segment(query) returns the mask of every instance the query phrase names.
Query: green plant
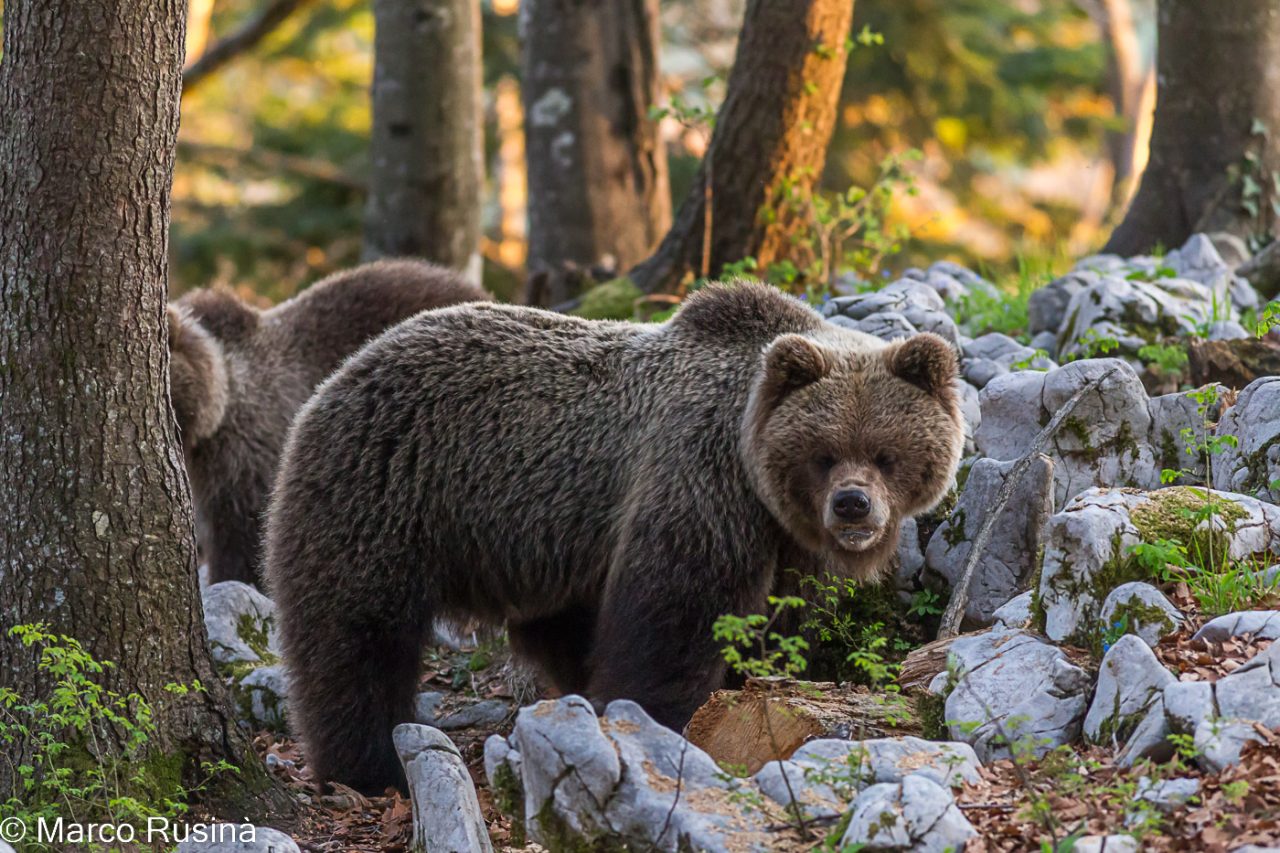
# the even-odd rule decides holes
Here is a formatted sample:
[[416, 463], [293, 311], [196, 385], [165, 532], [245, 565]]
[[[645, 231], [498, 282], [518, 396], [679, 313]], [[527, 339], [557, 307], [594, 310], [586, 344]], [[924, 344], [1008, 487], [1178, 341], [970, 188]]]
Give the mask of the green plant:
[[1182, 346], [1167, 344], [1150, 344], [1140, 348], [1137, 354], [1139, 359], [1153, 368], [1154, 372], [1162, 376], [1177, 376], [1181, 375], [1188, 362], [1188, 356], [1186, 351]]
[[722, 615], [713, 623], [713, 638], [726, 644], [722, 648], [723, 657], [733, 671], [744, 676], [760, 678], [793, 676], [803, 671], [808, 663], [802, 653], [808, 649], [808, 643], [801, 637], [781, 634], [774, 630], [775, 625], [787, 610], [804, 607], [804, 599], [792, 596], [769, 596], [768, 601], [772, 614]]
[[802, 267], [788, 258], [769, 266], [765, 278], [780, 287], [798, 290], [802, 285], [807, 296], [815, 298], [828, 294], [837, 273], [850, 272], [863, 279], [871, 279], [879, 270], [884, 259], [900, 251], [908, 235], [905, 225], [892, 226], [886, 221], [894, 199], [899, 194], [916, 194], [915, 180], [906, 165], [923, 157], [919, 151], [913, 149], [901, 154], [889, 155], [882, 160], [876, 180], [867, 188], [852, 186], [842, 192], [830, 193], [810, 189], [814, 183], [810, 174], [790, 175], [780, 183], [774, 203], [762, 209], [759, 214], [765, 222], [773, 222], [781, 215], [798, 217], [807, 225], [792, 237], [795, 257], [801, 259]]
[[940, 594], [933, 590], [926, 588], [916, 591], [913, 595], [907, 613], [912, 616], [934, 616], [941, 615], [944, 610]]
[[1263, 307], [1258, 317], [1255, 328], [1255, 335], [1260, 338], [1267, 334], [1271, 329], [1280, 326], [1280, 300], [1272, 300]]
[[[239, 771], [224, 761], [201, 764], [205, 779], [194, 788], [183, 787], [177, 774], [147, 754], [146, 749], [156, 731], [153, 706], [137, 693], [120, 694], [101, 683], [115, 666], [111, 661], [98, 661], [74, 638], [49, 633], [42, 624], [14, 626], [8, 633], [26, 647], [39, 650], [38, 669], [50, 681], [49, 698], [38, 700], [23, 697], [11, 688], [0, 686], [0, 758], [20, 781], [22, 795], [0, 804], [0, 819], [17, 818], [29, 827], [61, 818], [68, 824], [100, 823], [137, 826], [152, 818], [174, 818], [186, 813], [188, 799], [219, 773]], [[197, 681], [191, 685], [167, 684], [165, 690], [176, 697], [204, 687]], [[33, 842], [28, 849], [54, 849]]]
[[[851, 579], [828, 575], [824, 580], [811, 575], [801, 580], [802, 587], [812, 591], [809, 603], [809, 615], [801, 625], [802, 630], [812, 632], [824, 646], [838, 649], [843, 656], [843, 664], [835, 674], [838, 679], [896, 691], [897, 664], [886, 660], [885, 652], [889, 647], [885, 620], [868, 621], [866, 614], [849, 605], [868, 593]], [[936, 608], [936, 593], [933, 598], [922, 598], [918, 602], [924, 609], [916, 611], [923, 614]]]
[[1113, 351], [1119, 348], [1119, 341], [1112, 337], [1099, 335], [1096, 329], [1090, 328], [1076, 341], [1079, 351], [1067, 360], [1089, 359]]

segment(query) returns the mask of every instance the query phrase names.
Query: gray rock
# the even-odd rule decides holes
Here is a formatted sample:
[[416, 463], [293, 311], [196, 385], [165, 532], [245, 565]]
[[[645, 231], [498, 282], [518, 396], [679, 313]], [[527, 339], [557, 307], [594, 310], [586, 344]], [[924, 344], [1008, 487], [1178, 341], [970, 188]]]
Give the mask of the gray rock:
[[987, 761], [1011, 755], [1011, 747], [1041, 755], [1055, 747], [1072, 742], [1078, 735], [1086, 710], [1090, 679], [1084, 671], [1072, 663], [1061, 650], [1029, 632], [997, 627], [986, 633], [960, 637], [950, 647], [950, 668], [960, 675], [945, 702], [945, 716], [953, 739], [971, 744], [980, 760]]
[[1238, 322], [1233, 320], [1213, 322], [1209, 327], [1207, 338], [1212, 341], [1250, 338], [1254, 336]]
[[1163, 691], [1163, 703], [1165, 716], [1171, 730], [1176, 733], [1192, 735], [1202, 721], [1217, 716], [1217, 712], [1212, 684], [1204, 682], [1176, 682], [1166, 686]]
[[1203, 640], [1211, 642], [1219, 642], [1236, 637], [1251, 635], [1256, 640], [1272, 640], [1280, 638], [1280, 611], [1270, 610], [1256, 610], [1232, 613], [1214, 618], [1201, 627], [1193, 636], [1193, 640]]
[[393, 740], [407, 778], [413, 810], [414, 828], [413, 849], [427, 853], [484, 853], [492, 850], [485, 821], [478, 802], [474, 785], [466, 765], [454, 744], [440, 730], [417, 724], [400, 724], [393, 731]]
[[961, 372], [966, 381], [980, 389], [996, 376], [1015, 370], [1047, 370], [1057, 366], [1051, 359], [1037, 354], [1035, 349], [1023, 345], [1003, 334], [989, 333], [966, 343], [962, 349]]
[[1127, 835], [1114, 834], [1105, 836], [1085, 836], [1077, 839], [1071, 849], [1075, 853], [1137, 853], [1140, 849], [1138, 842], [1134, 837]]
[[1258, 294], [1244, 277], [1235, 275], [1231, 264], [1224, 260], [1214, 239], [1209, 235], [1198, 233], [1191, 236], [1182, 247], [1167, 254], [1164, 262], [1174, 269], [1178, 277], [1195, 281], [1203, 285], [1219, 298], [1222, 311], [1234, 309], [1235, 311], [1254, 310], [1259, 306]]
[[1222, 718], [1202, 720], [1196, 728], [1194, 736], [1194, 745], [1198, 753], [1197, 762], [1201, 767], [1210, 772], [1219, 772], [1239, 761], [1241, 750], [1249, 743], [1262, 741], [1252, 721]]
[[414, 718], [416, 723], [428, 726], [437, 726], [439, 708], [445, 697], [442, 692], [429, 691], [418, 693], [415, 698], [414, 707], [415, 711]]
[[1032, 591], [1026, 591], [1012, 598], [993, 613], [994, 622], [1010, 628], [1025, 628], [1032, 619], [1032, 609], [1033, 595]]
[[1215, 488], [1252, 495], [1275, 504], [1280, 502], [1280, 489], [1271, 489], [1271, 484], [1280, 479], [1280, 418], [1275, 415], [1280, 411], [1280, 375], [1258, 378], [1241, 391], [1235, 403], [1223, 413], [1216, 430], [1218, 435], [1235, 435], [1239, 446], [1225, 448], [1214, 461], [1213, 484]]
[[233, 693], [238, 701], [242, 719], [248, 722], [255, 728], [263, 728], [274, 731], [284, 731], [286, 726], [286, 710], [289, 682], [288, 671], [283, 663], [253, 668], [242, 678], [232, 684]]
[[[1033, 463], [1017, 484], [1012, 497], [997, 519], [991, 538], [978, 564], [970, 586], [965, 618], [971, 623], [985, 625], [992, 623], [996, 609], [1026, 587], [1037, 566], [1045, 523], [1052, 512], [1052, 463], [1042, 458]], [[960, 579], [971, 550], [971, 545], [1014, 464], [990, 459], [978, 459], [971, 468], [953, 514], [933, 534], [925, 551], [926, 565], [930, 572], [943, 578], [953, 587]]]
[[999, 460], [1015, 460], [1024, 454], [1041, 428], [1042, 398], [1046, 374], [1035, 371], [1020, 371], [996, 376], [983, 388], [979, 397], [981, 418], [974, 435], [975, 444], [979, 452], [988, 457]]
[[968, 839], [976, 835], [976, 831], [957, 807], [946, 789], [921, 776], [911, 775], [898, 784], [889, 783], [873, 785], [862, 792], [852, 806], [850, 822], [840, 846], [865, 845], [859, 849], [879, 851], [916, 851], [920, 853], [940, 853], [962, 849]]
[[1199, 794], [1201, 783], [1199, 779], [1190, 777], [1156, 780], [1144, 776], [1139, 778], [1136, 790], [1137, 798], [1150, 804], [1162, 812], [1166, 814], [1187, 803]]
[[1147, 487], [1159, 485], [1159, 475], [1152, 450], [1145, 441], [1151, 422], [1146, 391], [1133, 368], [1120, 359], [1101, 358], [1077, 361], [1046, 373], [1042, 401], [1045, 414], [1055, 414], [1079, 389], [1111, 369], [1116, 369], [1102, 384], [1083, 398], [1050, 443], [1055, 464], [1056, 501], [1059, 506], [1089, 488], [1100, 486], [1126, 486]]
[[441, 730], [450, 731], [474, 727], [495, 727], [505, 721], [512, 711], [511, 705], [503, 700], [495, 699], [486, 699], [463, 707], [439, 720], [438, 726]]
[[250, 585], [235, 581], [226, 581], [209, 586], [202, 591], [202, 603], [212, 656], [217, 664], [275, 662], [280, 657], [274, 603]]
[[1280, 853], [1280, 847], [1274, 846], [1264, 846], [1252, 844], [1248, 844], [1233, 849], [1230, 853]]
[[904, 520], [900, 530], [896, 554], [895, 577], [895, 589], [911, 592], [917, 588], [921, 571], [924, 567], [925, 559], [919, 542], [918, 525], [913, 517]]
[[1280, 728], [1280, 644], [1275, 643], [1213, 685], [1218, 714], [1223, 717], [1256, 722], [1269, 729]]
[[1174, 676], [1157, 660], [1150, 647], [1135, 635], [1124, 635], [1112, 646], [1102, 660], [1095, 695], [1084, 722], [1084, 733], [1092, 742], [1104, 745], [1122, 746], [1156, 703], [1161, 702], [1164, 686], [1175, 682]]
[[485, 748], [485, 768], [495, 792], [523, 799], [526, 831], [531, 839], [545, 845], [552, 838], [585, 846], [632, 845], [639, 848], [674, 851], [678, 849], [766, 851], [772, 848], [769, 826], [782, 816], [759, 809], [744, 809], [737, 792], [759, 793], [753, 782], [729, 778], [707, 754], [672, 731], [653, 722], [636, 703], [622, 700], [611, 703], [600, 720], [585, 699], [571, 696], [521, 709], [510, 738], [490, 737]]
[[16, 853], [13, 847], [4, 841], [0, 841], [0, 853]]
[[257, 827], [247, 824], [214, 824], [203, 827], [209, 838], [200, 840], [193, 838], [178, 844], [178, 853], [300, 853], [299, 846], [286, 834], [270, 827]]
[[1055, 337], [1054, 352], [1056, 352], [1056, 335], [1066, 317], [1067, 308], [1074, 295], [1099, 279], [1098, 273], [1079, 269], [1067, 274], [1032, 292], [1028, 302], [1028, 317], [1029, 331], [1034, 335], [1047, 332]]
[[[1100, 620], [1102, 603], [1111, 591], [1102, 581], [1133, 572], [1129, 559], [1134, 545], [1168, 536], [1169, 527], [1186, 524], [1185, 542], [1198, 530], [1203, 532], [1211, 521], [1187, 521], [1182, 510], [1204, 501], [1205, 491], [1176, 487], [1146, 492], [1094, 488], [1078, 496], [1049, 520], [1039, 591], [1045, 614], [1045, 631], [1051, 640], [1092, 645], [1102, 627]], [[1226, 508], [1216, 515], [1215, 534], [1231, 559], [1240, 559], [1264, 552], [1280, 553], [1280, 508], [1239, 494], [1211, 491], [1207, 494]], [[1230, 518], [1230, 530], [1224, 530], [1224, 518]]]
[[916, 335], [919, 330], [914, 326], [900, 313], [892, 311], [880, 312], [857, 322], [851, 327], [858, 331], [886, 341], [893, 341], [907, 338]]
[[970, 456], [975, 452], [976, 448], [974, 437], [981, 422], [981, 408], [979, 390], [961, 379], [957, 379], [955, 383], [959, 398], [961, 412], [964, 422], [965, 441], [964, 448], [964, 456]]
[[1184, 620], [1183, 614], [1158, 590], [1149, 584], [1141, 582], [1130, 582], [1118, 586], [1109, 593], [1104, 601], [1100, 614], [1101, 624], [1115, 630], [1124, 625], [1127, 633], [1138, 637], [1149, 646], [1154, 647], [1161, 638], [1177, 630]]
[[1167, 737], [1172, 733], [1164, 707], [1162, 697], [1155, 697], [1146, 714], [1129, 735], [1124, 747], [1117, 755], [1116, 762], [1121, 767], [1131, 767], [1140, 760], [1146, 760], [1156, 763], [1164, 763], [1173, 758], [1174, 750]]
[[920, 775], [943, 787], [955, 787], [966, 781], [977, 781], [980, 764], [972, 748], [964, 743], [936, 743], [909, 736], [861, 741], [822, 739], [803, 744], [788, 760], [768, 762], [753, 779], [766, 796], [785, 807], [792, 803], [788, 787], [809, 817], [833, 817], [843, 813], [857, 792], [871, 784], [900, 782], [909, 775]]

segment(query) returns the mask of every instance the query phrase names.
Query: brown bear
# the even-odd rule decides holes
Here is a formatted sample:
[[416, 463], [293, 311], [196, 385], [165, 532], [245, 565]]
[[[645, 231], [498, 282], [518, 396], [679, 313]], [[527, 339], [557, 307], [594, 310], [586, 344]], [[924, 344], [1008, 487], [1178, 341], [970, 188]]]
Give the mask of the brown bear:
[[193, 494], [199, 543], [208, 562], [210, 582], [233, 580], [259, 584], [262, 518], [287, 430], [297, 410], [315, 389], [347, 356], [388, 327], [423, 310], [489, 298], [487, 294], [451, 271], [418, 260], [383, 260], [330, 276], [276, 307], [261, 312], [225, 290], [197, 290], [182, 297], [169, 308], [170, 390]]
[[963, 443], [954, 351], [943, 339], [926, 333], [893, 345], [825, 322], [812, 309], [764, 284], [710, 285], [691, 296], [672, 319], [660, 325], [588, 321], [525, 308], [480, 303], [423, 314], [393, 329], [352, 358], [304, 405], [289, 435], [268, 517], [266, 572], [278, 610], [292, 685], [290, 713], [316, 777], [372, 791], [404, 780], [391, 739], [392, 726], [410, 719], [422, 647], [438, 617], [506, 625], [514, 651], [539, 665], [562, 693], [584, 693], [597, 703], [630, 697], [666, 726], [679, 729], [721, 680], [725, 669], [711, 626], [723, 614], [761, 612], [778, 572], [792, 568], [869, 579], [881, 576], [895, 551], [899, 521], [936, 503], [952, 481]]

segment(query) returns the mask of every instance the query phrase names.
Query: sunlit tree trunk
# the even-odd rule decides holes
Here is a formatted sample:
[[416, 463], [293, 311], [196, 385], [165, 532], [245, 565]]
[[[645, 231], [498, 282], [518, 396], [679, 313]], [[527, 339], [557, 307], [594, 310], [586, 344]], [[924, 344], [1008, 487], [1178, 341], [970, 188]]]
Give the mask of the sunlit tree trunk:
[[[788, 252], [801, 221], [778, 203], [784, 183], [803, 196], [813, 187], [824, 165], [847, 59], [854, 0], [749, 0], [728, 89], [708, 151], [693, 188], [680, 209], [673, 226], [653, 256], [636, 267], [629, 275], [646, 292], [674, 291], [689, 273], [718, 275], [724, 265], [753, 255], [763, 268]], [[703, 255], [708, 200], [711, 208], [710, 249]]]
[[1148, 165], [1126, 216], [1109, 240], [1105, 250], [1126, 255], [1148, 250], [1159, 243], [1174, 248], [1196, 231], [1224, 231], [1244, 237], [1272, 233], [1277, 219], [1270, 205], [1277, 195], [1273, 176], [1280, 167], [1280, 40], [1280, 5], [1274, 0], [1218, 0], [1210, 5], [1196, 0], [1159, 0], [1157, 66], [1158, 92]]
[[484, 176], [480, 0], [374, 0], [376, 26], [374, 75], [372, 95], [371, 171], [365, 221], [364, 257], [369, 260], [384, 256], [418, 256], [458, 269], [478, 283], [481, 271], [480, 232]]
[[529, 199], [529, 268], [531, 280], [542, 283], [531, 296], [543, 304], [557, 304], [575, 295], [577, 278], [569, 271], [599, 266], [627, 269], [647, 256], [671, 224], [671, 208], [665, 152], [648, 112], [658, 99], [658, 0], [522, 0], [521, 19]]
[[[13, 625], [44, 623], [53, 632], [78, 638], [96, 658], [118, 664], [103, 676], [120, 693], [138, 692], [156, 708], [157, 732], [147, 746], [148, 755], [180, 756], [192, 771], [198, 759], [227, 759], [246, 768], [238, 784], [265, 779], [235, 723], [208, 654], [198, 595], [189, 493], [168, 396], [168, 350], [165, 339], [167, 229], [182, 69], [185, 0], [10, 0], [5, 4], [4, 55], [0, 73], [0, 683], [31, 699], [46, 696], [50, 684], [37, 670], [36, 655], [7, 636]], [[14, 761], [0, 761], [0, 802], [15, 794]], [[200, 680], [209, 691], [170, 696], [164, 686]]]

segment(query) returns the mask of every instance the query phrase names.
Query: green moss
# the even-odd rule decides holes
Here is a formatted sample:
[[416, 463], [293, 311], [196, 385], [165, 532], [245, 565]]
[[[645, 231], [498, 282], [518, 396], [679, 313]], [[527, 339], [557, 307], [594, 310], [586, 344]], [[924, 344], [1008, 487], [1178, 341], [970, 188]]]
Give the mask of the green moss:
[[1162, 430], [1160, 441], [1160, 461], [1163, 469], [1179, 470], [1182, 466], [1182, 459], [1183, 449], [1178, 446], [1176, 438], [1167, 430]]
[[1243, 464], [1247, 471], [1247, 476], [1239, 489], [1243, 492], [1257, 494], [1267, 489], [1270, 481], [1267, 456], [1268, 451], [1275, 445], [1280, 442], [1280, 435], [1262, 445], [1256, 452], [1244, 456]]
[[[1199, 528], [1194, 515], [1209, 506], [1210, 496], [1206, 489], [1184, 486], [1176, 486], [1147, 493], [1151, 500], [1131, 511], [1130, 518], [1144, 542], [1154, 542], [1162, 539], [1180, 542], [1186, 545], [1191, 555], [1214, 553], [1210, 539], [1222, 536], [1221, 531], [1212, 533]], [[1224, 522], [1228, 530], [1233, 530], [1234, 523], [1247, 517], [1249, 513], [1235, 501], [1214, 498], [1215, 515]]]
[[642, 297], [643, 293], [629, 278], [621, 277], [600, 284], [588, 290], [583, 294], [580, 304], [572, 313], [587, 319], [605, 320], [609, 319], [622, 320], [630, 319], [634, 316], [636, 300]]
[[554, 799], [548, 799], [535, 817], [541, 839], [542, 846], [552, 853], [628, 853], [630, 848], [623, 842], [615, 838], [587, 839], [575, 831], [554, 812]]
[[511, 839], [514, 847], [522, 847], [526, 844], [525, 831], [525, 801], [521, 782], [509, 765], [504, 761], [499, 764], [495, 771], [491, 786], [491, 791], [496, 806], [500, 812], [511, 819]]
[[279, 657], [270, 650], [269, 639], [269, 632], [273, 622], [273, 617], [258, 618], [248, 613], [242, 613], [238, 619], [236, 631], [237, 635], [259, 658], [262, 665], [274, 664], [279, 662]]
[[945, 696], [922, 691], [915, 698], [915, 711], [921, 726], [921, 737], [930, 740], [946, 740], [950, 738], [945, 717]]
[[966, 530], [966, 519], [964, 510], [962, 509], [955, 512], [951, 519], [949, 526], [944, 530], [943, 535], [945, 542], [952, 548], [957, 547], [960, 543], [968, 541]]

